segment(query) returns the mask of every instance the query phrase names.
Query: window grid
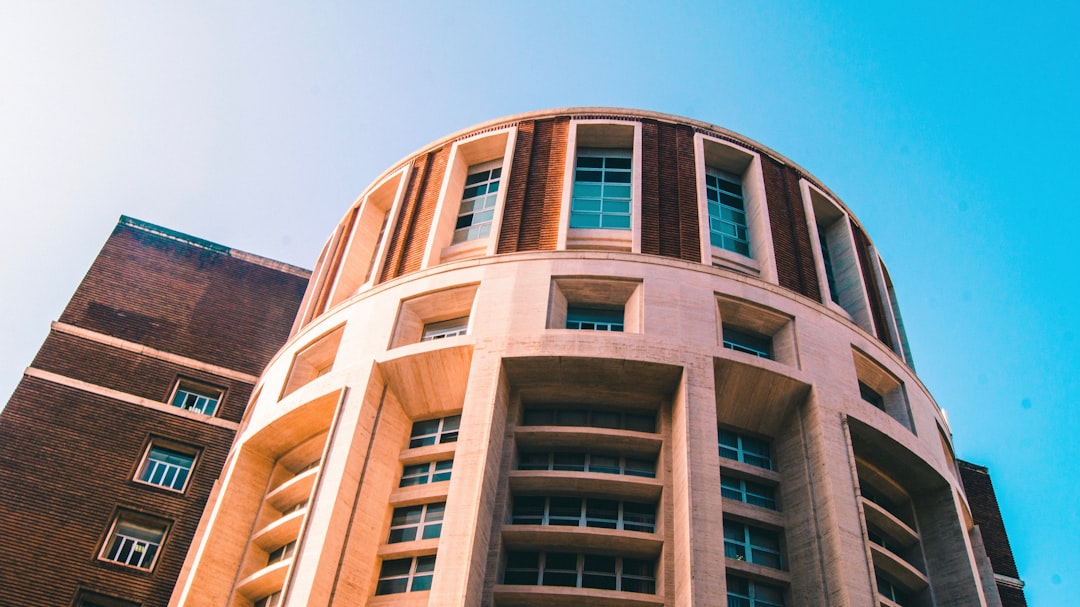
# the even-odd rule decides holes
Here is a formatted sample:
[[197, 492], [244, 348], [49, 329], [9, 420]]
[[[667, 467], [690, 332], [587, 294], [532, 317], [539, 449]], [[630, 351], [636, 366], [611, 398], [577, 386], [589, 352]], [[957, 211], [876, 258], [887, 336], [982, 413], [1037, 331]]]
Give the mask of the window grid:
[[622, 309], [599, 309], [575, 307], [568, 307], [567, 312], [566, 328], [576, 330], [591, 330], [615, 332], [624, 332], [624, 314]]
[[772, 359], [772, 341], [770, 337], [753, 334], [724, 325], [722, 329], [723, 337], [723, 347], [729, 349], [767, 359]]
[[430, 590], [436, 559], [435, 555], [406, 558], [383, 561], [380, 572], [375, 594], [381, 595]]
[[723, 497], [736, 500], [753, 505], [777, 511], [777, 505], [775, 497], [775, 490], [769, 486], [739, 478], [721, 475], [721, 492]]
[[782, 569], [779, 533], [730, 521], [724, 521], [724, 548], [726, 557], [774, 568]]
[[429, 462], [413, 465], [404, 466], [399, 486], [402, 487], [427, 484], [437, 482], [446, 481], [450, 479], [453, 462], [453, 459], [434, 462]]
[[426, 324], [423, 328], [422, 336], [420, 341], [425, 342], [463, 335], [467, 335], [468, 321], [468, 317], [462, 317], [439, 322]]
[[647, 504], [604, 499], [567, 497], [519, 496], [514, 499], [512, 514], [512, 524], [561, 526], [580, 526], [654, 533], [656, 517], [655, 506]]
[[632, 155], [629, 149], [579, 149], [576, 162], [569, 228], [590, 228], [631, 230], [631, 207]]
[[267, 566], [290, 558], [294, 553], [296, 546], [296, 539], [275, 549], [268, 554]]
[[453, 236], [452, 244], [487, 237], [490, 231], [500, 183], [501, 167], [480, 170], [476, 167], [470, 167], [466, 180]]
[[749, 437], [727, 430], [719, 429], [719, 453], [722, 457], [770, 470], [773, 469], [770, 446], [767, 441]]
[[172, 400], [172, 405], [179, 408], [207, 415], [213, 415], [223, 392], [212, 388], [200, 386], [181, 380], [178, 384]]
[[503, 580], [504, 584], [589, 588], [655, 594], [655, 561], [603, 555], [556, 552], [513, 552], [508, 553]]
[[708, 169], [706, 173], [706, 192], [708, 208], [711, 245], [750, 257], [750, 247], [742, 186], [738, 177], [713, 169]]
[[617, 429], [655, 433], [655, 414], [641, 414], [602, 410], [559, 408], [535, 408], [529, 407], [524, 412], [522, 425], [529, 426], [546, 426], [587, 427]]
[[728, 607], [784, 607], [784, 591], [782, 587], [767, 584], [732, 575], [727, 575], [727, 589]]
[[165, 526], [163, 522], [160, 526], [138, 523], [125, 519], [121, 516], [116, 522], [107, 545], [107, 550], [102, 557], [105, 560], [146, 570], [151, 569], [165, 534]]
[[414, 422], [410, 435], [409, 448], [414, 448], [438, 444], [457, 442], [461, 416], [455, 415], [446, 417]]
[[396, 508], [393, 512], [387, 543], [395, 543], [412, 541], [416, 540], [419, 532], [419, 539], [431, 539], [440, 537], [445, 508], [445, 502], [439, 502], [401, 508]]
[[151, 446], [142, 470], [138, 478], [142, 482], [178, 491], [183, 491], [194, 463], [195, 456], [157, 447]]
[[655, 478], [655, 462], [648, 460], [610, 455], [583, 453], [553, 452], [549, 453], [522, 453], [519, 462], [518, 470], [538, 470], [588, 472], [637, 476]]

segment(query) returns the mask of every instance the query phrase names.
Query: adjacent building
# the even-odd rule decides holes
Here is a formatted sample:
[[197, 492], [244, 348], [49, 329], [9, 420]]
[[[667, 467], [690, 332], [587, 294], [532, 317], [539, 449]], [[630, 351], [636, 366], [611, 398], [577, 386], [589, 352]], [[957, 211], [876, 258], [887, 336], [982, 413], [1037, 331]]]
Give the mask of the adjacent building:
[[307, 271], [231, 249], [123, 216], [14, 392], [0, 418], [0, 605], [24, 607], [125, 607], [166, 605], [205, 505], [217, 481], [261, 370], [286, 338], [309, 275]]
[[457, 605], [511, 607], [586, 604], [602, 607], [727, 604], [732, 607], [1023, 605], [1011, 559], [995, 558], [1004, 530], [983, 533], [985, 499], [969, 496], [968, 477], [989, 491], [978, 470], [955, 460], [948, 421], [917, 376], [889, 271], [859, 221], [828, 187], [776, 151], [719, 127], [670, 115], [606, 108], [580, 108], [523, 114], [482, 124], [434, 142], [385, 171], [347, 210], [320, 256], [287, 343], [268, 361], [169, 603], [176, 606]]

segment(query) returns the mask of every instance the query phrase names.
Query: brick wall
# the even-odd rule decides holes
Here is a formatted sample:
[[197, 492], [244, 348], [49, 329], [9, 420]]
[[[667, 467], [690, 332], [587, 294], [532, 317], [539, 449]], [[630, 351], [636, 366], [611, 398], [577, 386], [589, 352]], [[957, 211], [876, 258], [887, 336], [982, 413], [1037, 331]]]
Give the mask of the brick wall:
[[534, 250], [554, 250], [557, 246], [569, 120], [567, 116], [552, 119], [524, 122], [519, 125], [498, 248], [499, 253]]
[[701, 261], [695, 157], [693, 143], [693, 129], [688, 126], [667, 123], [646, 119], [642, 124], [642, 252], [696, 262]]
[[809, 227], [802, 201], [798, 183], [800, 176], [794, 169], [783, 165], [764, 154], [761, 158], [778, 277], [780, 285], [820, 302], [821, 298], [817, 274], [811, 247]]
[[[957, 462], [974, 522], [979, 527], [987, 555], [992, 565], [994, 573], [1018, 579], [1019, 575], [1003, 522], [991, 479], [987, 468], [959, 460]], [[1022, 590], [998, 583], [998, 590], [1004, 607], [1026, 607], [1027, 603]]]

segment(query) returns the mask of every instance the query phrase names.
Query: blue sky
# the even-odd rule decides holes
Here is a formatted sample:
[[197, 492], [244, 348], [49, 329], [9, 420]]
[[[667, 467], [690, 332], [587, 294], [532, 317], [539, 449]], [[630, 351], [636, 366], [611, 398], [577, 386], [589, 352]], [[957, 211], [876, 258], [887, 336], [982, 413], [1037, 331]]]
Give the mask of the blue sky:
[[1080, 418], [1080, 321], [1075, 311], [1080, 282], [1073, 258], [1080, 213], [1074, 181], [1080, 152], [1079, 5], [1072, 3], [909, 2], [890, 7], [866, 2], [573, 2], [517, 3], [35, 2], [0, 3], [0, 254], [0, 317], [6, 318], [0, 352], [0, 403], [7, 398], [118, 218], [124, 214], [307, 268], [348, 205], [381, 171], [431, 140], [478, 122], [527, 110], [584, 105], [635, 107], [687, 116], [732, 129], [787, 155], [831, 188], [863, 222], [886, 262], [894, 280], [920, 376], [949, 415], [959, 456], [990, 467], [1031, 605], [1072, 605], [1080, 589], [1080, 517], [1077, 513]]

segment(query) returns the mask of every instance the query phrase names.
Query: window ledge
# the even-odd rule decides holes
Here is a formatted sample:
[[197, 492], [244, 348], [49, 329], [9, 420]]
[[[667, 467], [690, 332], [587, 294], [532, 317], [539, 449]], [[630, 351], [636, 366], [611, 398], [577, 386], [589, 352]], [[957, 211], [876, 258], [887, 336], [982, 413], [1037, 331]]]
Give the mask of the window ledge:
[[754, 275], [760, 275], [760, 265], [758, 261], [752, 258], [724, 249], [715, 246], [711, 246], [711, 260], [714, 267], [734, 270], [742, 273]]
[[631, 251], [633, 231], [629, 229], [620, 229], [572, 228], [567, 230], [567, 249], [597, 249], [623, 251]]
[[485, 256], [488, 248], [490, 236], [484, 237], [453, 244], [443, 248], [440, 252], [440, 263], [445, 263]]

